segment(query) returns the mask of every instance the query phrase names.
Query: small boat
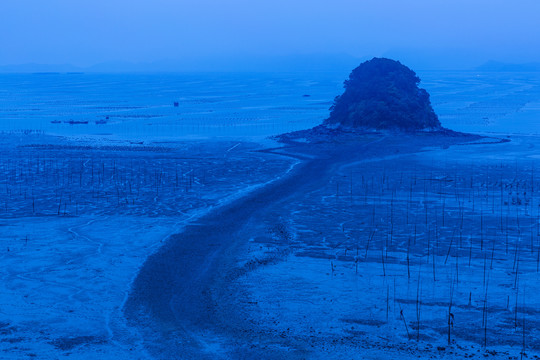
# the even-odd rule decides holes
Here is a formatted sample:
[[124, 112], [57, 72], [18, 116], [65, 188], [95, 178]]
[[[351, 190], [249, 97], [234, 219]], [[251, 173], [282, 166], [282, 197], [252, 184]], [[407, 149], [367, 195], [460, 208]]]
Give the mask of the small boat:
[[82, 124], [88, 124], [88, 121], [82, 121], [70, 120], [65, 123], [67, 123], [71, 125]]
[[173, 103], [174, 107], [178, 107], [179, 106], [179, 102], [174, 101], [176, 102]]
[[52, 120], [51, 123], [54, 124], [59, 124], [62, 122], [59, 120]]

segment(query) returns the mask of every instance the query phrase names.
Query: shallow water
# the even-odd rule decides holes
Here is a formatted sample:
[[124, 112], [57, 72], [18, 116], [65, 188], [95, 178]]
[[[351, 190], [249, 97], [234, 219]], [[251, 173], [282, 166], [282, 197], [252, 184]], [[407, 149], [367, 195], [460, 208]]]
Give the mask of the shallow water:
[[[0, 131], [36, 130], [42, 132], [64, 135], [98, 135], [145, 139], [169, 137], [260, 137], [312, 127], [322, 122], [327, 115], [334, 97], [342, 92], [343, 73], [309, 74], [247, 74], [243, 73], [213, 74], [0, 74]], [[444, 126], [461, 131], [507, 133], [538, 133], [540, 129], [540, 73], [503, 73], [439, 72], [418, 72], [422, 80], [421, 86], [426, 88], [430, 94], [434, 108]], [[95, 124], [108, 116], [107, 124]], [[70, 120], [89, 124], [68, 124]], [[172, 106], [175, 101], [179, 103], [178, 107]]]
[[[64, 135], [99, 134], [111, 134], [136, 138], [169, 137], [264, 136], [311, 127], [323, 121], [334, 95], [340, 91], [340, 81], [332, 78], [318, 77], [317, 81], [297, 76], [264, 74], [247, 74], [127, 75], [67, 74], [26, 74], [22, 75], [1, 75], [0, 80], [3, 85], [0, 91], [0, 130], [7, 131], [29, 129]], [[68, 124], [70, 120], [88, 122], [88, 124]], [[109, 116], [107, 124], [95, 124]], [[178, 101], [178, 108], [172, 105]]]
[[487, 73], [465, 72], [428, 72], [420, 74], [423, 80], [422, 84], [431, 95], [432, 104], [444, 127], [466, 132], [487, 132], [517, 134], [538, 134], [540, 130], [540, 73]]

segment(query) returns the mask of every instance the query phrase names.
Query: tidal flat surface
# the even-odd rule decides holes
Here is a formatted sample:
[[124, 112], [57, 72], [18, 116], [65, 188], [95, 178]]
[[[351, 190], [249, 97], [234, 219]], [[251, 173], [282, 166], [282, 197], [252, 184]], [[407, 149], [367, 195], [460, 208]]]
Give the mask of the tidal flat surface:
[[298, 352], [293, 358], [368, 358], [481, 357], [509, 358], [521, 356], [522, 351], [530, 356], [538, 356], [540, 349], [537, 319], [540, 247], [537, 160], [538, 137], [513, 137], [510, 143], [461, 145], [410, 153], [405, 149], [391, 157], [367, 156], [362, 160], [342, 164], [329, 175], [325, 185], [291, 198], [252, 222], [246, 233], [245, 266], [254, 268], [235, 280], [240, 290], [231, 299], [239, 299], [236, 309], [245, 319], [240, 324], [258, 324], [260, 332], [251, 338], [269, 348], [291, 348]]
[[[510, 358], [538, 355], [536, 316], [539, 254], [537, 178], [534, 174], [538, 137], [514, 137], [510, 143], [489, 139], [452, 138], [430, 135], [364, 134], [349, 142], [290, 145], [278, 151], [291, 155], [303, 154], [308, 159], [283, 179], [250, 194], [220, 211], [209, 214], [153, 255], [144, 266], [128, 304], [128, 318], [142, 320], [147, 348], [156, 356], [180, 353], [199, 358], [382, 358], [386, 357], [415, 358], [489, 357]], [[158, 291], [164, 283], [174, 291]]]
[[[61, 74], [1, 75], [5, 85], [0, 90], [0, 205], [2, 252], [1, 358], [159, 358], [181, 354], [186, 358], [344, 358], [491, 356], [503, 358], [538, 355], [536, 282], [539, 256], [537, 178], [539, 166], [537, 127], [540, 77], [536, 74], [418, 72], [445, 127], [512, 140], [505, 143], [458, 145], [461, 141], [408, 139], [374, 133], [358, 138], [357, 152], [338, 155], [340, 142], [312, 148], [306, 143], [279, 145], [264, 137], [318, 125], [325, 117], [334, 96], [340, 93], [343, 74], [310, 75], [194, 75], [186, 76]], [[201, 240], [198, 255], [213, 254], [197, 264], [195, 256], [173, 279], [188, 279], [189, 288], [175, 282], [172, 306], [160, 314], [145, 310], [145, 300], [137, 297], [134, 285], [159, 254], [184, 240]], [[211, 234], [203, 233], [210, 221], [228, 226]], [[448, 310], [454, 315], [448, 346]], [[171, 308], [171, 321], [161, 321]], [[68, 124], [71, 119], [89, 124]]]
[[122, 142], [95, 145], [70, 141], [42, 135], [11, 135], [2, 136], [0, 172], [2, 212], [0, 216], [1, 242], [0, 260], [3, 265], [0, 281], [2, 310], [0, 317], [2, 336], [0, 343], [0, 358], [32, 358], [53, 359], [73, 357], [82, 358], [147, 358], [146, 351], [140, 344], [140, 335], [125, 324], [122, 308], [133, 280], [146, 258], [167, 242], [170, 235], [180, 232], [186, 225], [194, 223], [203, 214], [225, 204], [273, 179], [276, 174], [286, 172], [294, 162], [288, 159], [257, 152], [261, 145], [250, 143], [226, 142], [194, 142], [147, 146]]

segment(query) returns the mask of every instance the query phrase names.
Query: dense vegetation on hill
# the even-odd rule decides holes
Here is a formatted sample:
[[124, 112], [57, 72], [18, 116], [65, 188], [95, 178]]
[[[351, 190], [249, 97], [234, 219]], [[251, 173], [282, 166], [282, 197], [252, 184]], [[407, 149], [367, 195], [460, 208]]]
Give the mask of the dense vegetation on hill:
[[431, 105], [427, 91], [418, 87], [420, 80], [416, 73], [399, 62], [384, 58], [374, 58], [363, 63], [352, 71], [348, 79], [344, 83], [345, 90], [343, 94], [335, 98], [334, 105], [330, 108], [331, 112], [329, 118], [325, 121], [325, 125], [332, 126], [360, 128], [391, 129], [410, 131], [425, 129], [437, 129], [441, 127], [439, 120]]

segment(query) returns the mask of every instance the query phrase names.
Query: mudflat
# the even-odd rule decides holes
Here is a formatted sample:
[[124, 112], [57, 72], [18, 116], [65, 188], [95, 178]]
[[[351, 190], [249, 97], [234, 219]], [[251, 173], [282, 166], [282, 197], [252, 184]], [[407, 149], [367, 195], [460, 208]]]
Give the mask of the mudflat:
[[[402, 358], [439, 357], [485, 353], [507, 357], [525, 348], [536, 352], [533, 330], [522, 318], [533, 316], [514, 280], [517, 276], [531, 288], [537, 252], [537, 240], [530, 223], [525, 227], [523, 217], [537, 216], [531, 195], [519, 195], [515, 186], [534, 187], [530, 175], [534, 167], [521, 167], [512, 174], [507, 170], [516, 160], [530, 162], [535, 139], [517, 139], [513, 141], [460, 134], [424, 133], [409, 135], [390, 133], [364, 133], [314, 141], [310, 139], [286, 140], [285, 146], [265, 151], [296, 159], [300, 162], [288, 172], [241, 198], [212, 211], [170, 238], [165, 245], [148, 258], [134, 282], [125, 310], [129, 322], [142, 332], [145, 346], [157, 357], [204, 358], [374, 358], [398, 356]], [[532, 249], [519, 240], [526, 229], [532, 233]], [[513, 317], [519, 318], [510, 336], [501, 332]], [[526, 334], [525, 346], [516, 328]], [[498, 271], [491, 263], [496, 261], [503, 265]], [[487, 176], [478, 167], [492, 169]], [[517, 306], [510, 306], [510, 295]], [[501, 242], [503, 232], [508, 240]], [[524, 197], [518, 204], [516, 196]]]

